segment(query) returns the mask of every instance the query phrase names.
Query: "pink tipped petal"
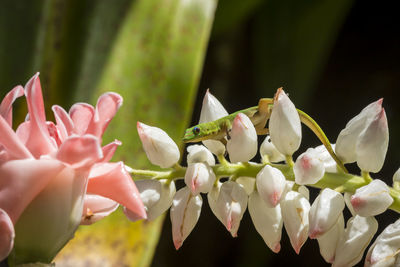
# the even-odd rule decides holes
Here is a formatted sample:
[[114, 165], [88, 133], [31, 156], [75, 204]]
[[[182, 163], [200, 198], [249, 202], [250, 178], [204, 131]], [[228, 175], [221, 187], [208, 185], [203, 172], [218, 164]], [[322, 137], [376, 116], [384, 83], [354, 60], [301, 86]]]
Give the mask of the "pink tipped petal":
[[52, 143], [47, 129], [44, 106], [43, 101], [42, 91], [39, 78], [39, 73], [35, 74], [28, 82], [25, 87], [25, 93], [27, 101], [29, 113], [29, 119], [31, 122], [29, 136], [26, 143], [27, 147], [36, 158], [40, 158], [40, 155], [49, 154], [56, 149], [55, 148]]
[[69, 111], [69, 113], [70, 117], [73, 122], [74, 126], [74, 132], [79, 135], [83, 135], [87, 131], [88, 127], [92, 120], [95, 112], [93, 107], [91, 105], [84, 103], [78, 103], [73, 105]]
[[85, 196], [83, 211], [82, 216], [81, 225], [90, 225], [107, 216], [113, 212], [118, 208], [119, 204], [111, 199], [102, 197], [97, 195], [87, 194]]
[[57, 153], [56, 158], [65, 163], [69, 164], [73, 168], [81, 168], [89, 166], [100, 160], [103, 156], [101, 148], [98, 140], [95, 136], [89, 135], [85, 135], [83, 136], [73, 136], [67, 139], [60, 147]]
[[61, 144], [62, 143], [62, 139], [60, 137], [60, 133], [58, 129], [54, 123], [50, 121], [47, 121], [46, 123], [49, 134], [51, 138], [52, 144], [53, 142], [54, 146], [59, 147]]
[[138, 217], [145, 219], [147, 218], [146, 212], [135, 184], [130, 176], [125, 169], [124, 165], [121, 161], [117, 163], [104, 163], [98, 164], [93, 167], [89, 176], [89, 180], [87, 190], [88, 193], [100, 195], [114, 200], [124, 206], [132, 212], [137, 214]]
[[104, 94], [99, 97], [97, 104], [94, 118], [89, 126], [87, 133], [90, 133], [98, 137], [102, 137], [104, 132], [111, 120], [115, 115], [117, 111], [122, 104], [123, 99], [120, 95], [115, 93], [110, 92]]
[[54, 115], [56, 120], [57, 126], [60, 132], [60, 138], [64, 141], [68, 136], [72, 135], [74, 129], [74, 125], [68, 113], [61, 107], [55, 104], [52, 108]]
[[53, 178], [65, 167], [59, 160], [45, 160], [25, 159], [23, 160], [13, 160], [3, 163], [0, 167], [0, 209], [3, 209], [10, 217], [15, 224], [21, 214], [26, 207], [47, 184]]
[[13, 158], [23, 159], [26, 158], [30, 158], [33, 156], [32, 155], [20, 140], [17, 135], [12, 129], [5, 119], [1, 116], [0, 117], [0, 143], [7, 151], [9, 155]]
[[122, 143], [118, 140], [114, 140], [114, 141], [110, 143], [105, 146], [102, 147], [103, 155], [103, 159], [102, 157], [101, 162], [106, 162], [110, 161], [114, 154], [118, 146], [120, 146]]
[[16, 86], [5, 96], [0, 105], [0, 114], [7, 122], [11, 127], [12, 125], [12, 105], [17, 98], [23, 95], [24, 95], [24, 90], [22, 86]]
[[13, 223], [6, 212], [0, 208], [0, 261], [4, 260], [9, 254], [11, 251], [13, 247], [14, 239], [15, 235]]

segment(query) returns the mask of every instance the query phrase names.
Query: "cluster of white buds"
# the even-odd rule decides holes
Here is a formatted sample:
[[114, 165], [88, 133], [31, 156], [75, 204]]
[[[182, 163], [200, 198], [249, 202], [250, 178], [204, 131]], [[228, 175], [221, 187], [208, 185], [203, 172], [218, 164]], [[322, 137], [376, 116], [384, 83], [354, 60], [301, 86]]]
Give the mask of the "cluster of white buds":
[[[293, 162], [292, 156], [299, 149], [302, 136], [301, 123], [302, 119], [294, 105], [282, 89], [277, 89], [269, 119], [269, 132], [259, 150], [263, 163], [250, 162], [257, 153], [257, 134], [251, 119], [244, 113], [239, 113], [232, 119], [228, 137], [223, 140], [203, 140], [203, 145], [192, 145], [187, 147], [187, 168], [179, 165], [180, 153], [177, 145], [163, 130], [138, 122], [138, 132], [147, 156], [152, 163], [168, 170], [164, 171], [132, 170], [133, 175], [147, 178], [136, 182], [150, 221], [170, 208], [173, 239], [176, 250], [180, 247], [193, 229], [199, 218], [203, 201], [201, 194], [207, 194], [208, 203], [213, 213], [232, 235], [236, 237], [244, 213], [248, 207], [251, 218], [257, 231], [271, 250], [277, 254], [281, 249], [280, 241], [284, 225], [293, 248], [297, 254], [308, 238], [317, 239], [322, 257], [333, 266], [353, 266], [360, 261], [365, 250], [378, 229], [378, 224], [374, 216], [390, 208], [400, 212], [400, 170], [393, 176], [393, 189], [380, 180], [371, 178], [369, 172], [377, 172], [382, 168], [388, 145], [388, 132], [386, 116], [381, 99], [369, 105], [348, 123], [337, 139], [336, 146], [309, 148]], [[392, 266], [400, 261], [397, 255], [400, 250], [400, 220], [385, 229], [370, 248], [365, 262], [366, 266]], [[207, 91], [203, 101], [200, 119], [201, 123], [214, 121], [228, 114], [219, 101]], [[349, 174], [339, 167], [332, 154], [334, 150], [343, 163], [357, 162], [361, 170], [361, 176]], [[319, 195], [310, 203], [308, 187], [321, 188]], [[175, 184], [176, 179], [184, 179], [185, 186], [176, 192]], [[345, 225], [343, 211], [346, 205], [352, 214]], [[230, 157], [228, 162], [225, 153]], [[131, 215], [132, 220], [138, 219]]]

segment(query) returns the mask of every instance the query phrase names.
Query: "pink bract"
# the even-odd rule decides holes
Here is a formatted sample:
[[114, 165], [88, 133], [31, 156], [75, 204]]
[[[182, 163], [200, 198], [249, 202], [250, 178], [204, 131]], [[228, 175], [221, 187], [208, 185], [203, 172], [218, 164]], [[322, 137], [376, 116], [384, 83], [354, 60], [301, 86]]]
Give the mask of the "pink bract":
[[[17, 245], [19, 237], [18, 224], [26, 225], [22, 220], [31, 220], [29, 213], [36, 214], [35, 220], [40, 220], [41, 213], [51, 212], [56, 222], [64, 219], [70, 220], [60, 234], [66, 236], [67, 240], [61, 243], [56, 252], [70, 239], [79, 224], [90, 224], [116, 210], [117, 202], [139, 218], [146, 218], [146, 213], [135, 184], [125, 169], [123, 162], [109, 163], [117, 147], [122, 144], [117, 140], [101, 147], [102, 135], [122, 103], [122, 97], [115, 93], [106, 93], [99, 97], [96, 107], [83, 103], [74, 104], [68, 113], [61, 106], [53, 106], [56, 123], [46, 120], [39, 74], [37, 73], [28, 82], [24, 88], [17, 86], [5, 96], [0, 106], [0, 237], [0, 260], [6, 258], [13, 246], [15, 226], [15, 249], [26, 249]], [[26, 96], [29, 114], [25, 122], [21, 123], [15, 132], [12, 127], [12, 104], [19, 96]], [[61, 203], [62, 207], [53, 207], [57, 203]], [[52, 224], [52, 221], [42, 223]]]

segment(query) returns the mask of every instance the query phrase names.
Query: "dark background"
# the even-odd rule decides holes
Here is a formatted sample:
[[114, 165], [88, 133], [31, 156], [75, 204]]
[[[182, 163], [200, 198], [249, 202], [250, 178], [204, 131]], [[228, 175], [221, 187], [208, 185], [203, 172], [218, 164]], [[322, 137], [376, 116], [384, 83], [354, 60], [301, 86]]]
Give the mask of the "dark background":
[[[277, 87], [283, 86], [297, 107], [305, 111], [318, 122], [330, 140], [334, 143], [339, 132], [351, 118], [357, 114], [368, 104], [382, 97], [389, 124], [390, 137], [389, 148], [385, 163], [381, 172], [372, 176], [382, 179], [390, 185], [393, 174], [400, 165], [400, 136], [399, 132], [400, 110], [399, 100], [400, 78], [400, 31], [400, 18], [395, 1], [370, 1], [358, 0], [353, 3], [334, 37], [330, 48], [326, 50], [326, 57], [315, 70], [315, 77], [306, 89], [297, 90], [300, 85], [293, 76], [290, 58], [280, 57], [276, 58], [274, 54], [260, 59], [259, 50], [255, 49], [260, 43], [256, 37], [261, 18], [266, 14], [267, 3], [260, 6], [240, 23], [231, 29], [217, 35], [214, 30], [209, 46], [192, 121], [194, 125], [198, 121], [202, 98], [207, 88], [217, 97], [229, 112], [256, 105], [259, 97], [272, 97]], [[316, 240], [308, 240], [302, 248], [300, 255], [296, 255], [284, 230], [281, 243], [282, 247], [280, 254], [272, 253], [255, 230], [247, 211], [244, 216], [238, 234], [238, 238], [232, 238], [229, 233], [210, 211], [204, 194], [202, 212], [198, 223], [179, 251], [175, 251], [172, 241], [171, 226], [168, 213], [152, 266], [318, 266], [328, 266], [319, 254]], [[270, 73], [261, 73], [257, 67], [260, 60], [276, 62], [276, 68], [287, 68], [288, 78], [286, 79], [270, 69]], [[397, 213], [390, 211], [377, 217], [379, 226], [378, 234], [386, 226], [399, 218]], [[319, 145], [318, 141], [307, 129], [303, 128], [303, 141], [299, 151], [304, 151], [307, 147]], [[286, 32], [275, 33], [275, 37], [285, 39]], [[353, 172], [358, 173], [356, 165], [349, 167]], [[218, 8], [216, 22], [222, 11]], [[280, 19], [291, 19], [289, 15]], [[358, 266], [364, 266], [362, 261]]]

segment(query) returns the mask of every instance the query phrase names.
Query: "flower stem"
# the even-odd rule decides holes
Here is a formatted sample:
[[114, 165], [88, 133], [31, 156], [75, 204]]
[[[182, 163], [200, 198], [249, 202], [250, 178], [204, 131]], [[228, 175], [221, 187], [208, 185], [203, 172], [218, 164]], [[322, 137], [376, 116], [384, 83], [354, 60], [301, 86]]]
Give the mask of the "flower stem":
[[[222, 163], [212, 166], [213, 171], [217, 177], [229, 177], [233, 176], [234, 180], [239, 177], [243, 176], [256, 178], [255, 177], [265, 165], [271, 165], [271, 166], [279, 169], [285, 176], [287, 180], [294, 181], [295, 179], [292, 167], [288, 165], [284, 164], [260, 163], [241, 162], [239, 163], [230, 163], [221, 157], [220, 162]], [[370, 183], [372, 179], [369, 175], [363, 174], [363, 176], [354, 175], [346, 173], [332, 173], [326, 172], [322, 178], [315, 184], [309, 186], [320, 189], [329, 188], [343, 193], [344, 192], [354, 193], [357, 189]], [[187, 167], [183, 167], [178, 169], [169, 169], [165, 171], [159, 171], [141, 170], [133, 169], [131, 172], [132, 175], [140, 178], [134, 180], [145, 179], [166, 179], [171, 181], [177, 179], [183, 179]], [[400, 192], [390, 187], [390, 195], [393, 197], [394, 201], [390, 208], [395, 211], [400, 213]]]

